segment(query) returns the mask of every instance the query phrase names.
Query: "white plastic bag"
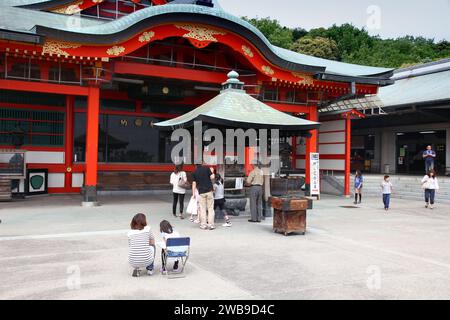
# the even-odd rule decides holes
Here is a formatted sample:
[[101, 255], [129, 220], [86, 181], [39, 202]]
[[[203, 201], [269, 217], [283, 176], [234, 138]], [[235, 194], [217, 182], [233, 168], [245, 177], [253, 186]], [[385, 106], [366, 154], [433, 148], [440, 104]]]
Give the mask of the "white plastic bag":
[[189, 202], [186, 210], [187, 214], [197, 215], [198, 213], [198, 205], [197, 200], [194, 196], [192, 196]]

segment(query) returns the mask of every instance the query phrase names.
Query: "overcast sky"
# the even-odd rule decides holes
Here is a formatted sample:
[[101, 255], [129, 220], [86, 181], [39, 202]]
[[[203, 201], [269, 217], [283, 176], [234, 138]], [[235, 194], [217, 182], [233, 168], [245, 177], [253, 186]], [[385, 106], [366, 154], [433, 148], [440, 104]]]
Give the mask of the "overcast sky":
[[445, 39], [450, 41], [450, 0], [307, 0], [219, 0], [220, 5], [227, 11], [237, 16], [260, 17], [270, 17], [279, 20], [281, 24], [291, 27], [301, 27], [307, 29], [322, 27], [328, 27], [335, 23], [339, 25], [347, 22], [359, 27], [365, 27], [373, 35], [379, 34], [383, 38], [393, 38], [406, 35], [422, 36], [433, 38], [437, 41]]

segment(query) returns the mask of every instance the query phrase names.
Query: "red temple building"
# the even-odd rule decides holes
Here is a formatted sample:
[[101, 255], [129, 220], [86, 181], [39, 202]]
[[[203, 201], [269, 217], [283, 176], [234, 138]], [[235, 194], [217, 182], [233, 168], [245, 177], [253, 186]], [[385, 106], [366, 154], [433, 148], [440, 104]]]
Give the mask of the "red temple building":
[[309, 152], [321, 152], [321, 169], [346, 172], [346, 194], [349, 188], [351, 119], [365, 116], [356, 111], [321, 113], [320, 120], [318, 110], [344, 99], [356, 98], [377, 94], [379, 87], [391, 84], [392, 70], [331, 61], [300, 54], [274, 46], [254, 27], [245, 21], [222, 10], [217, 1], [114, 0], [2, 0], [0, 6], [0, 149], [13, 148], [14, 135], [19, 129], [23, 135], [28, 169], [48, 169], [48, 193], [79, 193], [83, 186], [101, 190], [138, 189], [146, 185], [156, 186], [167, 183], [167, 173], [172, 170], [170, 155], [170, 138], [152, 125], [157, 122], [177, 117], [201, 105], [217, 95], [230, 70], [236, 70], [246, 85], [247, 92], [277, 110], [322, 123], [320, 131], [313, 130], [309, 138], [293, 138], [288, 142], [292, 145], [291, 170], [305, 170], [307, 186], [309, 182]]

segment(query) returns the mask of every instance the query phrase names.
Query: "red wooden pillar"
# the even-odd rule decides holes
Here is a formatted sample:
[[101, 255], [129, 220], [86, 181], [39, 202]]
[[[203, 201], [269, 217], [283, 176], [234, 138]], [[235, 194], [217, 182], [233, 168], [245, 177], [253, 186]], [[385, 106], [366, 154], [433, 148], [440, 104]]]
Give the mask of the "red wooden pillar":
[[255, 155], [255, 153], [253, 147], [245, 147], [245, 162], [244, 166], [245, 174], [247, 177], [249, 174], [253, 169], [253, 162]]
[[[310, 195], [310, 185], [311, 181], [310, 170], [310, 153], [317, 153], [318, 133], [318, 129], [310, 131], [312, 137], [307, 138], [306, 145], [305, 168], [305, 187], [306, 195]], [[306, 119], [312, 121], [318, 121], [318, 112], [316, 106], [310, 107]]]
[[99, 122], [99, 107], [100, 101], [99, 97], [100, 89], [95, 86], [90, 86], [88, 92], [87, 126], [86, 133], [86, 162], [83, 205], [88, 206], [92, 206], [97, 205], [97, 182], [98, 160], [98, 144]]
[[350, 169], [351, 155], [351, 117], [347, 114], [345, 121], [346, 121], [345, 130], [345, 168], [344, 189], [344, 195], [347, 197], [351, 196], [350, 195], [350, 173], [351, 167]]
[[73, 137], [74, 133], [73, 129], [74, 113], [74, 96], [68, 95], [66, 97], [66, 115], [65, 138], [65, 167], [66, 167], [64, 188], [68, 193], [72, 187], [72, 177], [73, 155]]

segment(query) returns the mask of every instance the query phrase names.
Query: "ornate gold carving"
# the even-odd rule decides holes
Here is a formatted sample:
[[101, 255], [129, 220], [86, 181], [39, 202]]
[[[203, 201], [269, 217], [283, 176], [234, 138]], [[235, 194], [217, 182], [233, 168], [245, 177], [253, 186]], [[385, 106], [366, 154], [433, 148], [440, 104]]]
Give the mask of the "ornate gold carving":
[[216, 30], [207, 28], [202, 26], [186, 24], [180, 25], [176, 24], [175, 26], [180, 29], [182, 29], [190, 32], [185, 34], [182, 37], [194, 39], [199, 41], [203, 41], [218, 42], [218, 40], [213, 36], [218, 35], [226, 35], [226, 33], [221, 31]]
[[155, 36], [155, 32], [151, 31], [147, 31], [149, 32], [145, 32], [137, 39], [141, 42], [148, 42]]
[[243, 51], [245, 55], [250, 56], [248, 57], [253, 58], [254, 56], [254, 55], [252, 51], [248, 46], [244, 45], [242, 45], [242, 51]]
[[293, 72], [292, 71], [292, 75], [297, 78], [298, 78], [302, 79], [296, 82], [299, 84], [312, 85], [313, 83], [313, 78], [311, 76], [297, 73]]
[[274, 74], [274, 70], [269, 66], [262, 66], [262, 68], [261, 68], [264, 73], [268, 75], [272, 75]]
[[79, 1], [75, 3], [70, 5], [69, 5], [56, 9], [52, 10], [52, 12], [57, 13], [69, 15], [72, 15], [81, 11], [83, 10], [79, 7], [83, 4], [83, 1]]
[[117, 56], [124, 52], [125, 50], [126, 49], [122, 46], [114, 46], [106, 50], [108, 55], [112, 55]]
[[44, 54], [48, 54], [53, 55], [53, 54], [60, 55], [69, 56], [69, 53], [63, 49], [72, 49], [80, 47], [81, 45], [63, 41], [49, 40], [47, 40], [44, 44], [42, 53]]

